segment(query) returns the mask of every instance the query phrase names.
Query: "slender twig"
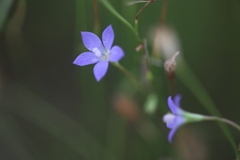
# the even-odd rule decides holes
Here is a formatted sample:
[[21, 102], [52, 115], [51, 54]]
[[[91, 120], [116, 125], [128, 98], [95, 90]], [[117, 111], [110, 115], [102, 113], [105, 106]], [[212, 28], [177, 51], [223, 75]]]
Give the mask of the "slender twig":
[[146, 6], [148, 6], [150, 3], [156, 1], [154, 0], [150, 0], [148, 1], [147, 1], [145, 5], [139, 10], [135, 17], [135, 30], [137, 33], [138, 35], [138, 18], [140, 14]]
[[152, 2], [156, 1], [154, 0], [149, 0], [138, 12], [135, 17], [135, 22], [138, 21], [138, 18], [143, 9]]

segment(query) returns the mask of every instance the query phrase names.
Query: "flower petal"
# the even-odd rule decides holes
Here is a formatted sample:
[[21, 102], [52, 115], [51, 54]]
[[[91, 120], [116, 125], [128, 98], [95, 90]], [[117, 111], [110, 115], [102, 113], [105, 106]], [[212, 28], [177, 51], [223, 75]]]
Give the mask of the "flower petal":
[[85, 52], [81, 54], [74, 60], [73, 64], [80, 65], [78, 66], [83, 66], [91, 64], [96, 63], [100, 60], [99, 59], [97, 56], [96, 57], [94, 53], [90, 52]]
[[173, 101], [171, 97], [169, 97], [168, 100], [168, 105], [170, 109], [172, 112], [173, 113], [177, 115], [181, 115], [183, 111], [181, 110], [179, 106], [176, 105]]
[[171, 144], [172, 142], [172, 140], [175, 133], [178, 128], [174, 128], [169, 132], [168, 136], [168, 140]]
[[109, 61], [112, 62], [116, 62], [120, 60], [124, 57], [124, 52], [121, 47], [117, 46], [115, 46], [111, 49], [110, 53], [110, 57]]
[[184, 124], [185, 120], [183, 117], [179, 117], [180, 119], [179, 118], [176, 124], [175, 123], [176, 127], [175, 125], [171, 130], [168, 135], [168, 140], [171, 144], [172, 140], [172, 139], [175, 133], [179, 127], [183, 124]]
[[175, 117], [172, 123], [168, 123], [166, 124], [168, 128], [174, 128], [179, 126], [185, 123], [186, 121], [186, 119], [184, 117], [180, 116], [175, 116]]
[[172, 113], [176, 114], [177, 110], [176, 107], [177, 109], [177, 107], [173, 101], [171, 97], [168, 97], [168, 105]]
[[107, 71], [109, 63], [108, 61], [102, 61], [98, 63], [94, 66], [94, 75], [97, 81], [100, 81], [105, 75]]
[[114, 32], [112, 26], [113, 25], [109, 25], [103, 32], [102, 36], [102, 40], [105, 47], [109, 50], [111, 50], [112, 45], [114, 40]]
[[178, 94], [176, 96], [175, 94], [174, 101], [175, 105], [179, 106], [180, 108], [180, 104], [181, 96], [182, 95]]
[[83, 42], [85, 46], [88, 50], [93, 51], [94, 48], [97, 48], [102, 51], [104, 48], [101, 41], [98, 36], [93, 33], [89, 32], [81, 32]]

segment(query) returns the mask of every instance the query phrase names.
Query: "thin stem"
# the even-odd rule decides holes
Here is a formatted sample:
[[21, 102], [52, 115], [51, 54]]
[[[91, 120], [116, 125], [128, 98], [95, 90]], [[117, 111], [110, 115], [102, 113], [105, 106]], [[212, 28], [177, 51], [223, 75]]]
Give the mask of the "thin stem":
[[138, 35], [139, 37], [138, 24], [138, 19], [135, 19], [135, 31]]
[[[236, 123], [232, 121], [228, 120], [230, 119], [216, 117], [214, 116], [206, 116], [206, 120], [215, 120], [221, 122], [223, 122], [230, 125], [231, 126], [235, 128], [239, 131], [240, 131], [240, 126]], [[240, 157], [238, 153], [236, 156], [236, 160], [240, 160]], [[238, 147], [238, 151], [239, 149], [240, 144]]]
[[114, 15], [128, 27], [132, 30], [136, 37], [139, 42], [141, 42], [141, 39], [136, 31], [130, 23], [119, 14], [107, 0], [101, 0], [100, 3], [101, 1], [103, 5]]
[[135, 22], [137, 20], [138, 22], [138, 18], [140, 14], [146, 6], [148, 6], [150, 3], [156, 1], [154, 0], [149, 0], [138, 12], [135, 17]]
[[164, 29], [166, 17], [167, 12], [167, 8], [168, 0], [164, 0], [163, 2], [161, 15], [160, 16], [160, 20], [159, 25], [157, 29], [157, 33], [156, 34], [154, 43], [153, 48], [152, 55], [156, 56], [156, 57], [160, 58], [160, 53], [159, 55], [160, 51], [158, 50], [159, 46], [158, 48], [159, 43], [158, 45], [158, 41], [157, 39], [159, 38], [156, 38], [162, 30], [163, 27]]
[[168, 78], [169, 82], [169, 83], [170, 88], [169, 86], [170, 90], [169, 88], [170, 95], [174, 96], [175, 94], [176, 96], [176, 89], [174, 81], [175, 77], [175, 72], [171, 72], [173, 73], [167, 73]]
[[150, 3], [156, 1], [154, 0], [151, 0], [147, 1], [147, 2], [138, 12], [135, 17], [135, 30], [137, 33], [138, 35], [138, 18], [140, 14], [146, 6], [148, 6]]
[[161, 14], [159, 28], [160, 26], [160, 28], [165, 26], [165, 23], [167, 11], [167, 6], [168, 0], [164, 0], [163, 3], [162, 10]]
[[240, 131], [240, 126], [234, 122], [231, 121], [225, 118], [223, 118], [212, 116], [206, 116], [206, 120], [214, 120], [218, 121], [223, 122], [230, 125]]
[[145, 56], [146, 60], [145, 58], [147, 69], [148, 71], [149, 69], [149, 64], [148, 60], [149, 54], [147, 46], [147, 40], [145, 39], [143, 39], [143, 44]]
[[99, 16], [98, 5], [96, 0], [93, 0], [94, 10], [94, 29], [95, 33], [99, 33], [100, 29], [100, 23]]
[[125, 68], [120, 64], [117, 62], [113, 63], [112, 64], [121, 70], [130, 80], [137, 89], [138, 87], [139, 89], [140, 85], [137, 79]]
[[149, 89], [153, 90], [153, 86], [152, 83], [153, 79], [153, 75], [150, 70], [149, 63], [149, 53], [147, 45], [147, 40], [145, 39], [143, 39], [143, 43], [144, 53], [143, 62], [142, 66], [143, 64], [143, 68], [144, 80], [146, 81], [149, 88]]

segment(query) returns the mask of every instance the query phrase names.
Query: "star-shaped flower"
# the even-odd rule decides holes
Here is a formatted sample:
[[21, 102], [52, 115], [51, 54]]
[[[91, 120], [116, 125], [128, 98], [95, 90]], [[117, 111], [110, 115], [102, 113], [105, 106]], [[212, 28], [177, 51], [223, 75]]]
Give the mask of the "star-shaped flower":
[[107, 71], [109, 64], [109, 62], [117, 62], [122, 59], [123, 56], [124, 58], [124, 52], [121, 47], [117, 46], [112, 46], [114, 39], [114, 32], [111, 24], [103, 31], [102, 36], [102, 41], [100, 40], [98, 36], [93, 33], [89, 32], [81, 32], [83, 43], [85, 46], [90, 52], [86, 52], [82, 53], [74, 60], [73, 64], [80, 65], [78, 66], [83, 66], [96, 63], [93, 70], [94, 71], [94, 75], [97, 81], [100, 81], [105, 75]]
[[175, 133], [179, 127], [186, 123], [192, 122], [201, 121], [205, 119], [205, 116], [193, 113], [187, 112], [181, 109], [180, 107], [180, 103], [181, 97], [180, 95], [176, 95], [173, 101], [171, 97], [168, 98], [168, 105], [172, 113], [168, 113], [163, 116], [163, 120], [166, 124], [167, 127], [171, 129], [171, 130], [168, 136], [168, 141], [171, 142], [172, 142], [172, 139]]

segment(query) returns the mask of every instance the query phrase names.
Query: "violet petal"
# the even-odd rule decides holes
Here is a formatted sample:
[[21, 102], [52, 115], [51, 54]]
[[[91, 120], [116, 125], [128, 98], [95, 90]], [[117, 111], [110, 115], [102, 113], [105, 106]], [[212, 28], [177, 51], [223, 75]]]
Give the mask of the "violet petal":
[[179, 116], [178, 118], [179, 118], [175, 124], [175, 125], [171, 130], [168, 135], [168, 140], [171, 144], [174, 135], [177, 130], [185, 121], [185, 119], [184, 118]]
[[177, 107], [173, 101], [171, 97], [168, 97], [168, 105], [172, 113], [176, 114], [177, 111], [176, 110]]
[[85, 52], [81, 54], [74, 60], [73, 64], [80, 65], [78, 66], [83, 66], [91, 64], [96, 63], [100, 60], [99, 59], [97, 56], [96, 57], [94, 53], [90, 52]]
[[89, 32], [81, 32], [83, 42], [85, 46], [88, 50], [93, 51], [94, 48], [97, 48], [102, 51], [104, 48], [101, 41], [98, 36], [93, 33]]
[[107, 71], [109, 63], [108, 61], [102, 61], [98, 63], [94, 66], [94, 75], [97, 81], [100, 81], [105, 75]]
[[114, 32], [112, 26], [113, 25], [110, 25], [103, 31], [102, 36], [102, 40], [105, 47], [109, 50], [111, 50], [112, 45], [114, 40]]
[[168, 105], [170, 109], [172, 112], [173, 113], [177, 115], [181, 115], [182, 113], [182, 111], [179, 106], [176, 105], [173, 101], [171, 97], [169, 97], [168, 100]]
[[175, 95], [174, 100], [175, 105], [180, 106], [181, 95], [180, 94], [176, 94], [178, 95]]
[[113, 47], [110, 52], [110, 57], [109, 61], [112, 62], [116, 62], [120, 60], [124, 57], [124, 52], [121, 47], [117, 46], [113, 46]]
[[169, 132], [168, 136], [168, 140], [171, 144], [172, 142], [172, 140], [175, 133], [178, 128], [174, 128]]
[[175, 116], [175, 117], [172, 123], [168, 123], [166, 124], [168, 128], [171, 128], [169, 129], [174, 128], [183, 124], [184, 122], [185, 124], [186, 119], [183, 117], [179, 116]]

